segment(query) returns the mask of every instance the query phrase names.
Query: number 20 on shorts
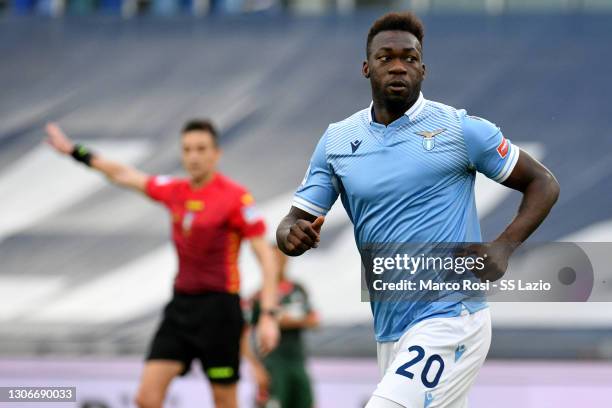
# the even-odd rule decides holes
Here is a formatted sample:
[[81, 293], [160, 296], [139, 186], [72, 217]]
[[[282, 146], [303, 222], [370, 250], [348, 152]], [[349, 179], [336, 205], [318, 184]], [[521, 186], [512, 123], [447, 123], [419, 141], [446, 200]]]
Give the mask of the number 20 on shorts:
[[[441, 356], [437, 354], [433, 354], [427, 358], [421, 374], [421, 380], [424, 386], [428, 388], [433, 388], [438, 384], [444, 369], [444, 362]], [[396, 370], [396, 374], [404, 376], [410, 379], [414, 379], [414, 374], [408, 369], [419, 362], [425, 357], [425, 350], [420, 346], [414, 345], [408, 348], [408, 352], [417, 352], [417, 355], [413, 359], [402, 365]], [[428, 377], [434, 363], [437, 362], [437, 370], [432, 381], [429, 381]]]

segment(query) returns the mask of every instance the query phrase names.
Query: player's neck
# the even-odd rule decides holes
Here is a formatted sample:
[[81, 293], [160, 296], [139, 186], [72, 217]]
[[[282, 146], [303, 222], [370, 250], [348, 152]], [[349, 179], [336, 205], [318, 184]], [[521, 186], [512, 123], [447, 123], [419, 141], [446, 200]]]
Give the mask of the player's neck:
[[209, 183], [213, 179], [216, 172], [213, 171], [201, 177], [197, 178], [191, 178], [190, 183], [191, 187], [194, 189], [198, 189], [203, 187]]
[[405, 111], [389, 111], [386, 107], [382, 106], [377, 109], [376, 105], [374, 105], [374, 113], [375, 121], [386, 126], [393, 122], [402, 116]]
[[379, 100], [375, 97], [373, 101], [373, 118], [376, 122], [387, 126], [402, 116], [415, 104], [418, 99], [418, 94], [417, 97], [402, 103], [391, 103], [383, 99]]

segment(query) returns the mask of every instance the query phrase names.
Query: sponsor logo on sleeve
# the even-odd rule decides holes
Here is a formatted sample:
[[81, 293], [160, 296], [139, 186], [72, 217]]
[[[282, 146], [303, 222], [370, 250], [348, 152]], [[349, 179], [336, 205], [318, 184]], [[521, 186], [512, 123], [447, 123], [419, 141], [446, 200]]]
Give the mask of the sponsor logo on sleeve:
[[506, 157], [508, 153], [509, 149], [509, 144], [506, 138], [502, 136], [502, 139], [496, 150], [502, 159]]

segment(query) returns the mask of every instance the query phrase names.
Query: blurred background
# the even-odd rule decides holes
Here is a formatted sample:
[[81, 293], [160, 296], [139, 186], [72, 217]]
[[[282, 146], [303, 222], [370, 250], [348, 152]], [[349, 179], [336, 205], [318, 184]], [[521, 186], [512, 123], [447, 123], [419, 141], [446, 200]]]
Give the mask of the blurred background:
[[[495, 122], [509, 138], [543, 162], [557, 176], [562, 190], [559, 203], [530, 241], [612, 242], [612, 150], [610, 96], [612, 92], [612, 0], [111, 0], [0, 0], [0, 385], [77, 385], [79, 407], [130, 407], [140, 373], [142, 358], [170, 293], [176, 263], [169, 239], [169, 219], [164, 209], [135, 194], [110, 186], [102, 177], [52, 152], [42, 141], [44, 123], [56, 120], [71, 137], [114, 159], [130, 163], [152, 174], [182, 174], [179, 159], [179, 130], [188, 118], [211, 117], [221, 130], [222, 171], [250, 188], [267, 220], [271, 240], [277, 224], [289, 208], [292, 195], [302, 178], [315, 145], [328, 124], [370, 105], [370, 87], [360, 73], [368, 26], [385, 11], [411, 9], [423, 18], [426, 28], [424, 55], [429, 73], [423, 88], [424, 97], [461, 108]], [[612, 387], [612, 311], [609, 303], [517, 303], [492, 303], [494, 330], [491, 352], [472, 392], [472, 407], [539, 407], [609, 406]], [[378, 381], [370, 307], [360, 301], [359, 259], [349, 221], [338, 202], [327, 218], [320, 248], [289, 263], [290, 276], [305, 286], [322, 318], [322, 328], [307, 335], [318, 407], [361, 407]], [[477, 199], [484, 239], [493, 239], [513, 217], [521, 196], [485, 179], [477, 179]], [[209, 394], [199, 370], [172, 385], [168, 407], [210, 406]], [[261, 281], [252, 255], [245, 249], [241, 261], [244, 296], [254, 293]], [[253, 383], [246, 368], [241, 386], [241, 406], [252, 406]], [[595, 276], [612, 279], [611, 263], [601, 261]]]

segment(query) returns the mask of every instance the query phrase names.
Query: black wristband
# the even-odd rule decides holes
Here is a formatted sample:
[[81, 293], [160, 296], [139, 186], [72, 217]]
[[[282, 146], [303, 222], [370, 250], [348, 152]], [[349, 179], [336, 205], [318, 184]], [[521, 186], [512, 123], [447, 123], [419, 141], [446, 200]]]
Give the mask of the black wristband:
[[91, 167], [91, 161], [94, 155], [86, 147], [79, 144], [75, 144], [71, 155], [75, 160], [84, 164]]

